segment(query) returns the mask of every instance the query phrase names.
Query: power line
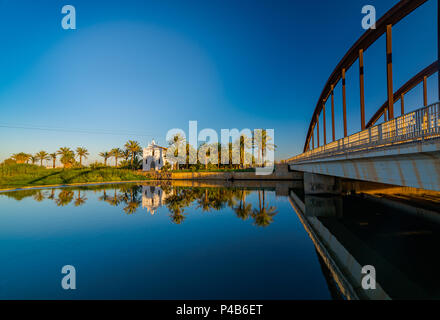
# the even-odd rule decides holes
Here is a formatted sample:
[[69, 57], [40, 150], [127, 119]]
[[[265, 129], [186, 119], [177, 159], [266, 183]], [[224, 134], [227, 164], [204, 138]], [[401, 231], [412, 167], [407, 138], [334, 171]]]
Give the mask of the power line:
[[77, 129], [69, 128], [65, 128], [42, 126], [20, 125], [4, 124], [0, 124], [0, 128], [17, 129], [31, 130], [46, 131], [60, 132], [73, 133], [92, 134], [105, 135], [129, 135], [138, 136], [151, 137], [154, 135], [145, 133], [137, 132], [127, 132], [115, 130], [102, 130], [104, 129], [96, 130]]

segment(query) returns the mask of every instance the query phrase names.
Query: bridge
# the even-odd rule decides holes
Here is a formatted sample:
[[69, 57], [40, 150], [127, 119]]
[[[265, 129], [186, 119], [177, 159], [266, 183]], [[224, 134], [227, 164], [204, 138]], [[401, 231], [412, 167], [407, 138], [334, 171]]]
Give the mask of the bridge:
[[[427, 2], [435, 0], [402, 0], [387, 12], [376, 24], [376, 29], [369, 29], [359, 38], [338, 64], [328, 79], [319, 98], [312, 116], [304, 145], [303, 153], [286, 160], [291, 170], [304, 172], [304, 189], [307, 194], [339, 193], [340, 185], [337, 181], [341, 178], [436, 191], [440, 191], [440, 102], [428, 104], [427, 83], [428, 78], [439, 73], [440, 41], [437, 39], [437, 59], [410, 79], [395, 92], [393, 86], [393, 66], [392, 35], [393, 27], [398, 23]], [[387, 95], [386, 100], [367, 122], [365, 118], [364, 52], [385, 33], [386, 39], [386, 53]], [[360, 107], [360, 131], [354, 134], [348, 135], [347, 126], [346, 71], [355, 65], [357, 60], [359, 69]], [[342, 114], [343, 138], [337, 140], [335, 134], [335, 86], [341, 82], [342, 92]], [[423, 87], [423, 99], [418, 110], [405, 112], [405, 95], [421, 83]], [[440, 0], [437, 0], [438, 6], [437, 27], [440, 36]], [[327, 127], [329, 121], [331, 126], [331, 136], [327, 136]], [[400, 102], [400, 115], [395, 108], [396, 102]], [[331, 117], [327, 119], [326, 108], [330, 107]], [[440, 77], [439, 75], [438, 90], [440, 98]]]

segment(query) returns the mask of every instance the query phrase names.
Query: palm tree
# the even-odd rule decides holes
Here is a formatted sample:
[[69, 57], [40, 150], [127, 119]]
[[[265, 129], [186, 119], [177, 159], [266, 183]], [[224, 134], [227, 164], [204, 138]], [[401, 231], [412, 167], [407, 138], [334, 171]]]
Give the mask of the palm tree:
[[41, 151], [37, 153], [36, 156], [40, 161], [40, 166], [43, 166], [43, 162], [44, 160], [48, 160], [50, 159], [48, 153], [45, 151]]
[[124, 156], [123, 151], [119, 148], [115, 148], [111, 150], [111, 154], [115, 159], [115, 165], [117, 168], [118, 164], [118, 159]]
[[252, 139], [248, 137], [244, 134], [242, 134], [239, 139], [236, 143], [239, 145], [240, 155], [240, 164], [243, 169], [244, 167], [245, 159], [246, 149], [251, 149], [253, 144], [252, 141]]
[[67, 147], [61, 147], [57, 152], [57, 154], [61, 156], [61, 158], [60, 160], [64, 167], [69, 167], [74, 163], [75, 159], [75, 155], [74, 151]]
[[[272, 139], [273, 138], [267, 135], [267, 131], [263, 129], [258, 129], [260, 130], [255, 130], [255, 133], [253, 141], [255, 146], [258, 148], [258, 164], [262, 164], [263, 168], [264, 167], [265, 161], [265, 153], [266, 149], [269, 150], [274, 150], [277, 146], [271, 142]], [[260, 157], [260, 150], [261, 152], [261, 158]], [[263, 162], [260, 162], [260, 158], [262, 161]]]
[[125, 148], [131, 153], [131, 166], [133, 170], [133, 162], [136, 155], [138, 153], [142, 150], [141, 149], [140, 144], [136, 141], [130, 140], [125, 144]]
[[124, 160], [128, 162], [128, 160], [130, 157], [130, 151], [126, 149], [124, 151], [123, 149], [122, 155], [124, 159]]
[[29, 160], [31, 160], [32, 164], [34, 164], [38, 161], [38, 157], [36, 155], [34, 156], [30, 156]]
[[25, 152], [21, 152], [19, 153], [13, 154], [11, 158], [18, 163], [26, 163], [31, 159], [31, 155], [29, 154], [23, 153]]
[[[180, 133], [176, 133], [168, 142], [169, 146], [169, 150], [174, 151], [173, 153], [174, 157], [178, 159], [175, 164], [177, 170], [179, 167], [179, 161], [180, 163], [182, 158], [186, 163], [186, 158], [185, 160], [186, 155], [179, 155], [179, 150], [181, 149], [181, 145], [187, 142], [186, 141], [186, 140]], [[195, 151], [196, 157], [197, 155], [197, 151]]]
[[100, 156], [104, 159], [104, 165], [107, 166], [107, 160], [111, 157], [111, 153], [107, 152], [100, 152], [99, 155]]
[[84, 158], [86, 159], [89, 154], [89, 153], [87, 149], [82, 147], [78, 147], [76, 150], [76, 153], [79, 158], [79, 162], [81, 167], [82, 165], [82, 158]]
[[48, 156], [50, 156], [50, 158], [53, 162], [53, 167], [54, 169], [56, 165], [57, 153], [52, 153]]

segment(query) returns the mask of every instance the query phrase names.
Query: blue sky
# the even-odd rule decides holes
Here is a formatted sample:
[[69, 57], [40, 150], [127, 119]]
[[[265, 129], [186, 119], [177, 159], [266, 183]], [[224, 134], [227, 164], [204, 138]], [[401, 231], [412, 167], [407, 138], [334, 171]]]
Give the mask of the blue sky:
[[[90, 160], [96, 160], [98, 152], [121, 146], [129, 139], [138, 140], [144, 147], [152, 138], [164, 145], [166, 132], [174, 127], [188, 130], [188, 121], [197, 119], [199, 129], [212, 128], [219, 132], [223, 128], [275, 128], [275, 142], [278, 146], [276, 158], [282, 159], [301, 152], [310, 118], [326, 80], [344, 54], [363, 33], [361, 8], [368, 3], [376, 7], [378, 18], [398, 2], [389, 0], [283, 1], [240, 0], [180, 1], [115, 1], [2, 0], [0, 4], [0, 36], [2, 43], [0, 54], [0, 130], [1, 138], [0, 161], [17, 152], [35, 153], [41, 150], [53, 152], [63, 145], [73, 148], [84, 145], [91, 153]], [[394, 85], [395, 89], [437, 58], [437, 1], [431, 0], [393, 28], [394, 70]], [[384, 37], [365, 52], [366, 110], [368, 119], [386, 99], [385, 41]], [[353, 133], [360, 130], [358, 69], [356, 64], [347, 73], [347, 97], [349, 132]], [[75, 5], [77, 18], [77, 30], [61, 29], [61, 7], [66, 4]], [[405, 100], [408, 111], [422, 106], [421, 91], [419, 86]], [[429, 102], [437, 101], [436, 75], [428, 80]], [[336, 120], [341, 123], [342, 96], [336, 87]], [[12, 127], [38, 127], [58, 130], [32, 130]], [[342, 129], [339, 124], [336, 137], [341, 137]]]

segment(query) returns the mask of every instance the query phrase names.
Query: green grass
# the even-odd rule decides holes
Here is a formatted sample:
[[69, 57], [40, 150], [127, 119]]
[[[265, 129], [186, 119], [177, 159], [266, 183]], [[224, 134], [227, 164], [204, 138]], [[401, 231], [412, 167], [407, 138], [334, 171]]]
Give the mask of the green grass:
[[104, 168], [83, 168], [61, 169], [47, 169], [39, 166], [26, 164], [15, 164], [11, 165], [0, 165], [0, 188], [34, 186], [46, 185], [69, 184], [98, 182], [109, 182], [143, 180], [149, 180], [146, 176], [137, 173], [131, 170], [106, 167]]

